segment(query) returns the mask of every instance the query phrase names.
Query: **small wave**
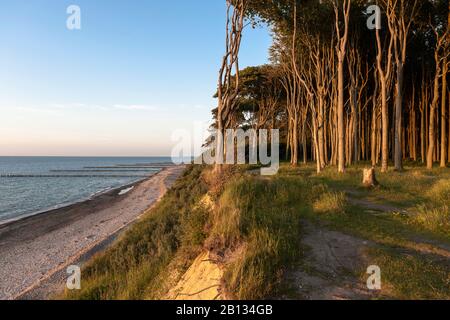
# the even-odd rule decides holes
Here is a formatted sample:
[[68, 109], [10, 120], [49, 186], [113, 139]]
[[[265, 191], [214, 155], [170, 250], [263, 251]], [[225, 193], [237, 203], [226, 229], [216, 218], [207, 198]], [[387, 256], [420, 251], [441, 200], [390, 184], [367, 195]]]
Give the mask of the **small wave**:
[[132, 186], [130, 187], [122, 190], [117, 194], [120, 196], [124, 195], [133, 190], [134, 188], [134, 186]]
[[102, 189], [93, 193], [92, 193], [88, 199], [89, 200], [94, 198], [98, 196], [108, 192], [114, 188], [112, 187], [108, 187], [103, 189]]

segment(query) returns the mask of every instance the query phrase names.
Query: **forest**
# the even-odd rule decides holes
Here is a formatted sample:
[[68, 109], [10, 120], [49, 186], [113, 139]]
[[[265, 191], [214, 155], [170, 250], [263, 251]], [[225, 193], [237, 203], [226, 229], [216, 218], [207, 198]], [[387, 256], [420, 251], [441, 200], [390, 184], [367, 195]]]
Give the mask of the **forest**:
[[[279, 129], [288, 159], [294, 167], [301, 162], [315, 161], [318, 173], [328, 166], [337, 166], [339, 172], [344, 172], [345, 168], [359, 162], [369, 162], [386, 173], [390, 167], [402, 172], [404, 161], [413, 161], [432, 169], [435, 164], [445, 168], [450, 160], [450, 106], [448, 97], [449, 37], [449, 0], [387, 0], [373, 1], [351, 0], [231, 0], [227, 2], [226, 49], [219, 75], [217, 97], [219, 106], [214, 110], [215, 126], [220, 132], [227, 128]], [[245, 29], [262, 23], [270, 25], [274, 41], [270, 51], [270, 64], [239, 69], [239, 53]]]

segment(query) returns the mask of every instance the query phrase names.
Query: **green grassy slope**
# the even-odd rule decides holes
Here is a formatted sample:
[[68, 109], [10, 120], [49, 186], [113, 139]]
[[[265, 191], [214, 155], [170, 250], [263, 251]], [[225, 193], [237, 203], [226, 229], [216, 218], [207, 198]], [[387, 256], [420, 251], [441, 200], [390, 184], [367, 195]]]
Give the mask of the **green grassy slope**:
[[[273, 177], [262, 177], [254, 174], [245, 167], [226, 168], [222, 176], [216, 177], [209, 167], [191, 167], [157, 206], [151, 210], [111, 248], [91, 261], [84, 269], [82, 275], [82, 291], [66, 293], [65, 297], [71, 299], [158, 299], [164, 295], [202, 249], [208, 249], [219, 257], [225, 269], [223, 286], [228, 296], [240, 299], [260, 299], [277, 296], [283, 285], [283, 274], [302, 263], [302, 227], [306, 222], [368, 240], [377, 245], [366, 253], [383, 269], [383, 279], [388, 289], [385, 296], [402, 299], [450, 299], [450, 266], [447, 259], [437, 259], [434, 250], [440, 245], [450, 247], [450, 170], [437, 170], [429, 172], [421, 168], [409, 167], [402, 173], [376, 174], [381, 186], [371, 190], [360, 187], [363, 166], [350, 168], [345, 175], [338, 175], [332, 167], [318, 176], [314, 171], [314, 165], [292, 168], [284, 164], [278, 175]], [[213, 204], [209, 210], [200, 204], [206, 195]], [[368, 208], [367, 204], [381, 207], [378, 211]], [[354, 270], [356, 276], [362, 276], [359, 270]], [[431, 254], [423, 254], [424, 250]]]

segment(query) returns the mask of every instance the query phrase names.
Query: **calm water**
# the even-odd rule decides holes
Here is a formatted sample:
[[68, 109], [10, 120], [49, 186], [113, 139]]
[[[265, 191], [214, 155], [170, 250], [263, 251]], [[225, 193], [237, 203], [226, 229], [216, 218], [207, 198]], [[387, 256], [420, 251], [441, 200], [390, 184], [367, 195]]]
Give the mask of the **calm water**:
[[117, 188], [145, 178], [160, 171], [159, 163], [171, 163], [170, 158], [101, 158], [49, 157], [0, 157], [0, 224], [5, 221], [59, 207], [88, 199], [94, 195], [112, 188]]

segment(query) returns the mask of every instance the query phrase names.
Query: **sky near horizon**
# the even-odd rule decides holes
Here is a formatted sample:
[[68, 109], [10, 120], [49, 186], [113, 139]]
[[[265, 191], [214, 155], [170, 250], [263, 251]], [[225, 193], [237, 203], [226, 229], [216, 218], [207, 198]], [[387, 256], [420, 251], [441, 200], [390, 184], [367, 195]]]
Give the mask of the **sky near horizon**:
[[[171, 139], [173, 131], [179, 129], [192, 131], [195, 122], [208, 122], [211, 118], [211, 110], [217, 103], [212, 97], [216, 87], [218, 70], [224, 51], [225, 0], [136, 0], [132, 1], [120, 0], [0, 0], [0, 40], [2, 45], [0, 52], [0, 156], [169, 156], [174, 143]], [[266, 63], [271, 39], [267, 28], [246, 28], [240, 58], [241, 67]], [[69, 30], [66, 26], [68, 15], [66, 11], [69, 5], [78, 5], [81, 10], [81, 30]]]

